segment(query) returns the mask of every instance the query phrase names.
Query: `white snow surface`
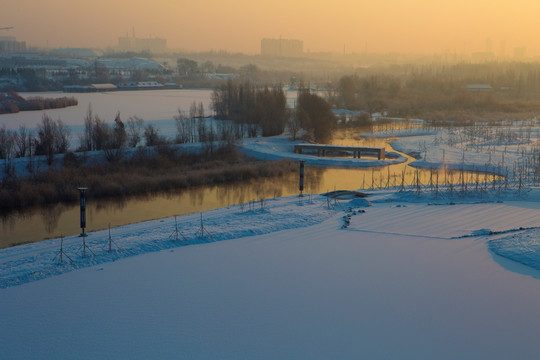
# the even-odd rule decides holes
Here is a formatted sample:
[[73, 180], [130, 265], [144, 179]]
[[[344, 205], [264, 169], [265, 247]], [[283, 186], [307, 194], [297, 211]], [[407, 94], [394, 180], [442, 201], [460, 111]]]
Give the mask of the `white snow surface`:
[[240, 140], [236, 146], [240, 152], [252, 157], [262, 160], [271, 160], [288, 159], [296, 161], [304, 160], [306, 164], [320, 166], [345, 167], [361, 167], [382, 166], [406, 162], [407, 158], [395, 152], [386, 152], [387, 159], [383, 160], [379, 160], [371, 158], [365, 158], [327, 157], [319, 157], [315, 155], [294, 153], [294, 145], [304, 143], [302, 140], [291, 141], [287, 135], [281, 135], [279, 136], [260, 138], [248, 138]]
[[443, 166], [448, 168], [492, 172], [507, 176], [507, 168], [511, 168], [517, 162], [525, 162], [527, 154], [536, 153], [540, 142], [540, 129], [537, 125], [523, 128], [515, 127], [507, 127], [483, 126], [484, 133], [474, 133], [476, 129], [464, 128], [441, 128], [436, 131], [420, 129], [409, 129], [369, 134], [363, 136], [384, 137], [400, 137], [391, 143], [393, 148], [398, 151], [415, 156], [418, 159], [409, 165], [418, 167], [439, 167]]
[[[272, 199], [195, 214], [152, 221], [111, 229], [113, 252], [108, 252], [108, 231], [91, 232], [85, 240], [95, 256], [81, 257], [81, 237], [64, 238], [62, 247], [71, 260], [58, 265], [61, 238], [0, 250], [0, 358], [11, 359], [216, 359], [397, 359], [482, 359], [537, 358], [540, 346], [536, 338], [540, 328], [540, 243], [540, 188], [528, 188], [494, 193], [424, 192], [372, 191], [367, 198], [335, 202], [318, 195]], [[285, 157], [306, 160], [309, 155], [292, 154], [292, 143], [281, 137], [246, 140], [238, 146], [249, 155], [269, 159]], [[420, 141], [430, 137], [427, 158], [439, 163], [444, 149], [445, 160], [458, 166], [464, 151], [439, 147], [441, 135], [401, 138], [400, 151], [418, 151]], [[507, 144], [505, 152], [499, 144], [483, 152], [475, 145], [471, 162], [484, 165], [499, 152], [509, 161], [514, 145], [517, 160], [519, 144]], [[343, 159], [329, 159], [337, 166], [351, 166], [352, 162], [340, 164]]]
[[290, 197], [224, 208], [202, 214], [206, 237], [199, 240], [200, 214], [177, 217], [178, 229], [188, 240], [175, 241], [175, 218], [164, 219], [112, 229], [111, 236], [121, 250], [107, 253], [108, 231], [91, 233], [87, 240], [96, 256], [83, 259], [77, 251], [82, 238], [64, 239], [65, 250], [75, 262], [57, 266], [52, 260], [61, 243], [58, 239], [0, 250], [0, 305], [2, 359], [149, 359], [357, 359], [481, 359], [536, 358], [540, 348], [536, 337], [540, 330], [539, 285], [540, 271], [494, 254], [491, 242], [519, 240], [521, 248], [536, 241], [540, 219], [540, 189], [533, 189], [526, 195], [509, 194], [496, 202], [466, 197], [452, 198], [447, 194], [429, 195], [409, 192], [375, 191], [368, 198], [333, 203], [320, 196]]

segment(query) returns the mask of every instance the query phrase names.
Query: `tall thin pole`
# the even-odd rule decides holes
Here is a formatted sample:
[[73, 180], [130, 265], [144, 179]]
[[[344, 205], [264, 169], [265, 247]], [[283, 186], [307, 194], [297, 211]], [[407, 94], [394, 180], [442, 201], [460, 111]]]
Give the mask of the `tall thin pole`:
[[86, 225], [86, 202], [85, 191], [89, 188], [83, 187], [78, 188], [78, 189], [80, 193], [80, 226], [82, 230], [80, 236], [85, 237], [86, 235], [85, 231]]
[[304, 183], [304, 161], [302, 160], [300, 161], [299, 178], [299, 190], [300, 192], [299, 197], [303, 197]]
[[94, 255], [95, 255], [91, 249], [86, 245], [86, 237], [88, 236], [85, 231], [86, 225], [86, 202], [85, 191], [89, 189], [85, 187], [83, 187], [78, 188], [78, 189], [80, 193], [80, 226], [82, 230], [81, 234], [79, 235], [83, 238], [82, 249], [82, 255], [84, 259], [86, 256], [86, 249], [88, 248], [89, 251]]

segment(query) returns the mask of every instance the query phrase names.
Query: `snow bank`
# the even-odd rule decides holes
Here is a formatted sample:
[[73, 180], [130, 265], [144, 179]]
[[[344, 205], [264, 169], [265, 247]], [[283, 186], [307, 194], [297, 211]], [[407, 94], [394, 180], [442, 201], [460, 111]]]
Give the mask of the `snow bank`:
[[298, 154], [294, 153], [294, 145], [304, 143], [302, 140], [292, 141], [285, 135], [263, 138], [250, 138], [242, 140], [236, 145], [240, 152], [248, 156], [263, 160], [272, 160], [287, 159], [295, 161], [302, 160], [311, 165], [338, 167], [362, 167], [383, 166], [393, 164], [402, 163], [407, 160], [405, 157], [395, 152], [386, 152], [387, 159], [383, 160], [360, 158], [339, 158], [321, 157], [305, 154]]
[[[306, 197], [302, 198], [286, 198], [258, 201], [204, 213], [152, 221], [115, 228], [111, 231], [113, 252], [109, 252], [108, 230], [90, 233], [86, 240], [88, 247], [86, 258], [82, 258], [82, 238], [74, 236], [63, 239], [63, 249], [67, 256], [63, 257], [64, 262], [58, 266], [61, 239], [48, 240], [4, 249], [0, 252], [0, 288], [17, 285], [84, 268], [117, 260], [123, 258], [189, 245], [226, 240], [313, 225], [331, 216], [335, 211], [325, 208], [326, 199], [319, 197]], [[204, 229], [201, 235], [201, 221]], [[92, 251], [96, 256], [90, 256]]]
[[493, 239], [488, 242], [489, 250], [498, 255], [508, 259], [530, 267], [537, 270], [540, 270], [540, 227], [536, 227], [531, 229], [518, 229], [512, 234]]

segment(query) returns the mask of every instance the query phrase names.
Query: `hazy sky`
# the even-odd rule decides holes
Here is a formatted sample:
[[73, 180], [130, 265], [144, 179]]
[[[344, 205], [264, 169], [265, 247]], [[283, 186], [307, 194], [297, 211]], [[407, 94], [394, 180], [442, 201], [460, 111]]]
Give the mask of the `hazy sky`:
[[540, 55], [540, 0], [305, 0], [0, 0], [0, 27], [15, 26], [11, 31], [0, 31], [0, 35], [12, 35], [32, 46], [69, 47], [104, 47], [116, 45], [118, 36], [131, 35], [133, 27], [137, 37], [160, 37], [168, 39], [168, 47], [194, 51], [217, 50], [255, 54], [260, 53], [260, 39], [265, 38], [283, 38], [304, 40], [304, 51], [363, 52], [468, 52], [492, 50], [498, 56], [503, 48], [506, 55], [511, 55], [516, 47], [527, 46], [527, 55]]

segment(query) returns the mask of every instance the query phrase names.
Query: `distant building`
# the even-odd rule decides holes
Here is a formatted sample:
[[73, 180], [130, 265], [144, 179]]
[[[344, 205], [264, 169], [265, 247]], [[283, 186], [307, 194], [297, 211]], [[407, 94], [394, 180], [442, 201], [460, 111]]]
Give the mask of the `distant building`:
[[62, 48], [58, 49], [54, 49], [50, 51], [51, 54], [56, 55], [69, 56], [85, 58], [91, 58], [96, 57], [99, 55], [93, 49], [87, 48]]
[[0, 53], [22, 52], [26, 51], [26, 42], [22, 41], [16, 41], [16, 38], [12, 36], [0, 36]]
[[490, 61], [494, 59], [495, 59], [495, 55], [493, 52], [487, 51], [489, 52], [474, 52], [471, 54], [473, 62], [474, 61]]
[[110, 72], [115, 73], [121, 74], [125, 72], [131, 72], [136, 70], [145, 71], [162, 71], [166, 68], [161, 64], [153, 60], [144, 58], [134, 57], [129, 59], [105, 58], [100, 58], [96, 60], [97, 63], [107, 68]]
[[105, 83], [103, 84], [78, 85], [66, 85], [63, 90], [64, 92], [73, 93], [77, 93], [98, 92], [105, 92], [114, 91], [118, 90], [117, 86], [110, 84]]
[[299, 57], [303, 55], [303, 41], [299, 40], [289, 39], [278, 39], [261, 39], [261, 55], [265, 56], [288, 57]]
[[487, 84], [468, 84], [467, 86], [466, 84], [466, 89], [471, 92], [489, 92], [493, 91], [493, 89], [491, 85]]
[[166, 52], [167, 48], [167, 40], [162, 38], [147, 38], [125, 37], [118, 37], [118, 46], [117, 48], [121, 51], [133, 51], [135, 52], [148, 51], [152, 53], [162, 53]]

